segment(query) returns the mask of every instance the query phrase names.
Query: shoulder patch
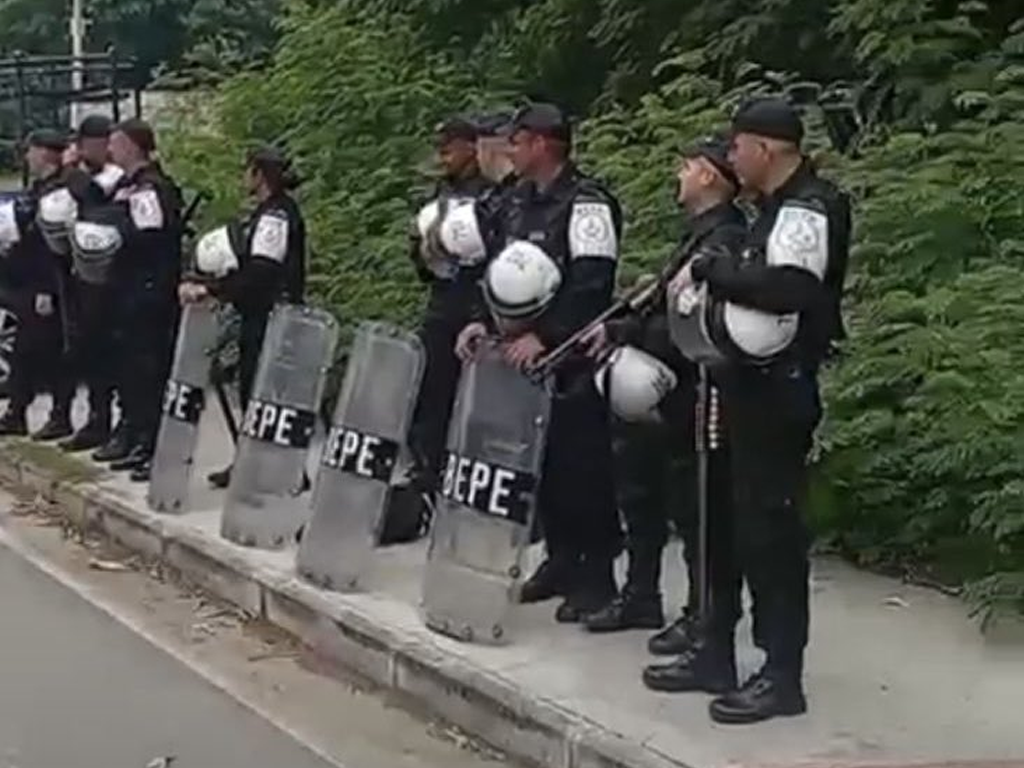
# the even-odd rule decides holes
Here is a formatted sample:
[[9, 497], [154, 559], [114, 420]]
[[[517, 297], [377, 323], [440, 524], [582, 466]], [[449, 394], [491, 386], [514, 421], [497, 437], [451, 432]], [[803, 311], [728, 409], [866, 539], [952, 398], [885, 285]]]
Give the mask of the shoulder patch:
[[251, 256], [266, 258], [282, 264], [287, 254], [288, 246], [288, 233], [289, 225], [287, 219], [276, 213], [263, 213], [256, 223], [252, 239]]
[[154, 230], [163, 229], [165, 220], [164, 213], [159, 196], [155, 190], [150, 188], [134, 189], [128, 197], [131, 218], [134, 225], [139, 231]]
[[618, 253], [618, 239], [610, 206], [602, 202], [578, 202], [573, 205], [568, 232], [570, 258], [591, 257], [617, 259]]
[[828, 217], [823, 211], [798, 203], [786, 202], [780, 210], [769, 237], [766, 255], [767, 264], [774, 266], [791, 266], [803, 269], [812, 273], [820, 280], [824, 278], [828, 265], [829, 258], [828, 239]]

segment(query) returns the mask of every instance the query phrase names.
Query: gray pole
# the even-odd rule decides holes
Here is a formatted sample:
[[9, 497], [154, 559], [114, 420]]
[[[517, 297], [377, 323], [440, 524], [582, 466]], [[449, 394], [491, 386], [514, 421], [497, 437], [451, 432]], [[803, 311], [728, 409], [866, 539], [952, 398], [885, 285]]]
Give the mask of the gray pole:
[[76, 129], [80, 121], [78, 95], [83, 87], [83, 64], [82, 59], [84, 48], [85, 22], [83, 7], [83, 0], [72, 0], [70, 23], [71, 52], [73, 57], [71, 83], [74, 94], [70, 106], [70, 121], [72, 130]]

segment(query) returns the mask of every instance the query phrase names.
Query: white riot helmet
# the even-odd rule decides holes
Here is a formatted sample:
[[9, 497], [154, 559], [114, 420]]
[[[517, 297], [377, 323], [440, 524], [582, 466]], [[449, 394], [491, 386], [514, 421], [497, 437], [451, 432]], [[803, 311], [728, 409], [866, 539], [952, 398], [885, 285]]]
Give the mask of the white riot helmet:
[[70, 252], [70, 244], [69, 239], [70, 231], [78, 216], [78, 205], [71, 193], [66, 187], [61, 187], [42, 196], [39, 202], [37, 221], [41, 233], [48, 247], [57, 254], [65, 255]]
[[107, 284], [115, 256], [121, 249], [124, 242], [121, 230], [116, 224], [108, 221], [76, 221], [72, 227], [69, 239], [74, 272], [84, 282], [95, 285]]
[[556, 263], [543, 249], [528, 241], [513, 241], [488, 265], [483, 282], [484, 298], [497, 321], [520, 321], [532, 319], [542, 313], [555, 297], [561, 285], [562, 275]]
[[22, 235], [18, 212], [18, 201], [12, 197], [0, 202], [0, 255], [6, 255], [8, 251], [19, 243]]
[[626, 422], [650, 422], [659, 420], [658, 407], [662, 401], [678, 384], [678, 378], [671, 368], [657, 358], [633, 346], [623, 346], [615, 349], [599, 368], [595, 376], [595, 384], [600, 394], [606, 397], [613, 412]]
[[227, 225], [215, 229], [201, 236], [196, 244], [195, 261], [196, 269], [201, 273], [218, 279], [222, 278], [239, 267], [239, 250], [237, 244], [237, 237], [233, 232], [231, 226]]
[[433, 200], [421, 208], [417, 215], [415, 222], [415, 229], [419, 239], [420, 256], [428, 270], [438, 277], [444, 279], [452, 278], [457, 270], [457, 266], [453, 258], [446, 254], [441, 244], [438, 231], [442, 214], [442, 206], [438, 200]]
[[481, 263], [486, 258], [486, 247], [481, 233], [475, 205], [472, 201], [460, 200], [452, 200], [449, 205], [439, 229], [439, 238], [444, 251], [449, 254], [461, 265], [470, 266]]

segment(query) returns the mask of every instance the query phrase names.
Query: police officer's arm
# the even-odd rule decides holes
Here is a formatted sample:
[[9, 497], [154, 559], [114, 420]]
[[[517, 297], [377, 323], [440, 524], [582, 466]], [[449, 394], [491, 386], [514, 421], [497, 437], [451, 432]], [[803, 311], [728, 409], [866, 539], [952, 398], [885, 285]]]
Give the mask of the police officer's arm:
[[819, 304], [823, 296], [823, 281], [829, 262], [828, 218], [823, 207], [813, 202], [791, 201], [784, 204], [778, 215], [767, 245], [764, 263], [745, 263], [735, 258], [701, 257], [693, 262], [692, 273], [695, 280], [706, 281], [715, 295], [729, 301], [763, 311], [781, 314], [810, 310]]
[[285, 262], [292, 236], [290, 223], [286, 215], [279, 211], [271, 211], [262, 214], [254, 226], [249, 257], [238, 270], [228, 274], [213, 286], [212, 291], [218, 298], [230, 301], [240, 308], [250, 307], [259, 308], [272, 304], [278, 295], [285, 277]]
[[95, 175], [80, 167], [70, 167], [65, 170], [65, 182], [69, 191], [80, 206], [91, 205], [100, 205], [107, 201], [124, 174], [117, 166], [109, 165]]
[[609, 200], [582, 196], [573, 203], [568, 232], [568, 260], [564, 268], [563, 285], [552, 307], [541, 319], [538, 329], [538, 335], [547, 348], [555, 347], [607, 308], [612, 301], [618, 254], [618, 245], [621, 222], [617, 208]]

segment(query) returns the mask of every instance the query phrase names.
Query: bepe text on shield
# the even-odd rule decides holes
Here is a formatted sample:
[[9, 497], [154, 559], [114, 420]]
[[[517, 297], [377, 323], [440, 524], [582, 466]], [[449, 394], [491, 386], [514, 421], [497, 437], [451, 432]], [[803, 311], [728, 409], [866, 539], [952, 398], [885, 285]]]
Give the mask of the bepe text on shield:
[[476, 459], [449, 453], [443, 478], [442, 494], [445, 498], [487, 514], [512, 520], [521, 523], [526, 522], [530, 506], [529, 494], [533, 491], [534, 481], [529, 475]]
[[396, 442], [377, 436], [362, 433], [336, 424], [330, 431], [321, 462], [323, 466], [361, 477], [389, 483], [396, 460], [399, 446]]
[[172, 419], [192, 424], [198, 423], [205, 404], [205, 392], [203, 388], [194, 386], [186, 383], [169, 379], [166, 385], [163, 406], [163, 414]]
[[316, 418], [313, 412], [287, 406], [252, 399], [246, 412], [241, 431], [247, 437], [285, 447], [298, 448], [308, 448], [311, 442]]

